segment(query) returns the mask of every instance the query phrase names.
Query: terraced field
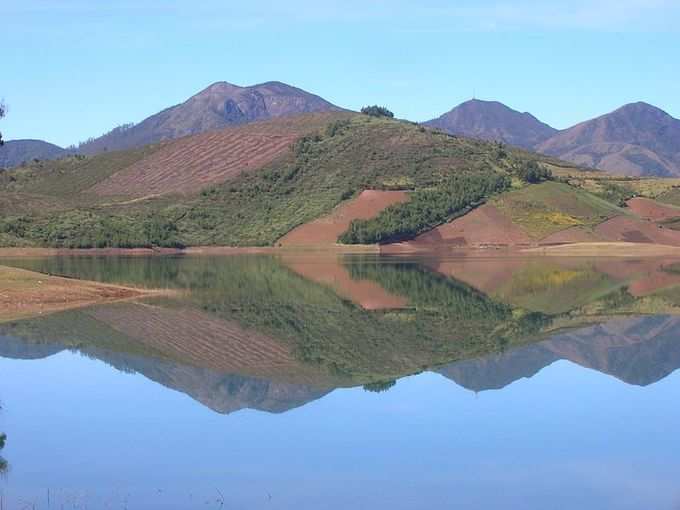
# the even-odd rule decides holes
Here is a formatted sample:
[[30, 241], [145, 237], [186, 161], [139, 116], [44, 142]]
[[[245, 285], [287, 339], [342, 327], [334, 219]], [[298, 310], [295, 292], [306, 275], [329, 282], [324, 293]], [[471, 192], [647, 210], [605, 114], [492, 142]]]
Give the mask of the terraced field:
[[114, 174], [93, 186], [90, 191], [100, 196], [116, 196], [136, 198], [174, 193], [191, 194], [212, 185], [223, 183], [245, 172], [255, 171], [290, 152], [292, 144], [301, 136], [317, 129], [334, 118], [345, 116], [337, 113], [305, 116], [303, 120], [299, 118], [289, 118], [221, 130], [188, 137], [164, 144], [157, 152]]

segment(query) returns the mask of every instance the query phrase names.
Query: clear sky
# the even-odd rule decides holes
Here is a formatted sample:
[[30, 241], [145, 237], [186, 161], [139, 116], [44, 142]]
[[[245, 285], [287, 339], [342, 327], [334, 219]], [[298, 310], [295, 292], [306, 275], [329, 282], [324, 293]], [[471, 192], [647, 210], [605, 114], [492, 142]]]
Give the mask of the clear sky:
[[644, 100], [680, 118], [680, 0], [470, 0], [450, 1], [362, 0], [323, 1], [303, 0], [240, 2], [209, 0], [2, 0], [0, 4], [0, 96], [9, 106], [9, 116], [0, 123], [5, 139], [38, 138], [65, 145], [98, 135], [119, 124], [138, 121], [166, 107], [182, 101], [217, 80], [246, 85], [272, 80], [283, 81], [317, 94], [341, 106], [356, 109], [367, 103], [385, 104], [401, 117], [419, 121], [435, 117], [475, 94], [477, 98], [499, 100], [516, 109], [529, 112], [559, 129], [615, 109], [628, 102]]

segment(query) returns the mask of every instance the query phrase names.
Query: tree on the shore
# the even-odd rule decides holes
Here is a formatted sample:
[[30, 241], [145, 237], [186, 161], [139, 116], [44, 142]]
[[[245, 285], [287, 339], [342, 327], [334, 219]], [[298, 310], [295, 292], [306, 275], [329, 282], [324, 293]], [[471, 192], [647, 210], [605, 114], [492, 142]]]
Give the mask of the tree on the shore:
[[[5, 103], [0, 102], [0, 119], [4, 117], [6, 112], [6, 108], [4, 104]], [[3, 145], [2, 133], [0, 131], [0, 146]]]

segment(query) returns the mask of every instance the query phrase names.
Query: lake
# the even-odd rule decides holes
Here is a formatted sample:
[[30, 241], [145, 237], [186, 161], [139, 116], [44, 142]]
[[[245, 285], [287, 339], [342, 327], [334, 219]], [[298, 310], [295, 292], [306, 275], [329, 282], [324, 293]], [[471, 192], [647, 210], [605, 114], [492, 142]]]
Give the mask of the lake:
[[221, 257], [73, 257], [2, 260], [2, 264], [69, 277], [174, 291], [160, 297], [104, 304], [0, 324], [0, 431], [8, 434], [2, 456], [7, 468], [0, 482], [2, 509], [182, 509], [203, 508], [271, 509], [422, 508], [621, 509], [680, 508], [679, 458], [680, 330], [680, 261], [665, 259], [526, 258], [499, 255], [387, 256], [283, 253]]

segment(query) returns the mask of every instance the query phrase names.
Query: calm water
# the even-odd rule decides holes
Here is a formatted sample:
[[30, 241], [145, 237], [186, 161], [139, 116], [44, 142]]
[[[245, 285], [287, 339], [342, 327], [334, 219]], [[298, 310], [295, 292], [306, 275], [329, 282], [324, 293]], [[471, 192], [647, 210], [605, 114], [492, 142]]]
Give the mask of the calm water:
[[247, 256], [215, 258], [64, 258], [1, 261], [7, 264], [66, 276], [176, 290], [171, 297], [103, 305], [0, 324], [0, 430], [8, 435], [2, 455], [9, 466], [0, 483], [3, 508], [176, 509], [206, 508], [327, 509], [363, 508], [680, 509], [679, 379], [680, 375], [680, 264], [672, 260], [622, 260], [487, 258], [401, 258], [290, 256]]

